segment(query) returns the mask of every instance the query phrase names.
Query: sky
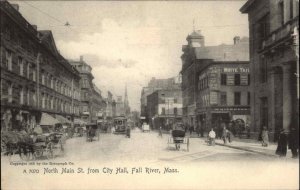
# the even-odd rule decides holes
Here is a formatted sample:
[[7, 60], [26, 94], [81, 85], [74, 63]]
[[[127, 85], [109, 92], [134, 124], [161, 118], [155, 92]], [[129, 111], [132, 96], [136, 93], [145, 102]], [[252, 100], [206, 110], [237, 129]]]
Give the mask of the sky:
[[[249, 36], [247, 15], [242, 14], [238, 11], [246, 1], [122, 1], [9, 1], [13, 3], [17, 3], [20, 7], [19, 11], [25, 18], [30, 23], [38, 26], [38, 30], [52, 30], [57, 48], [66, 59], [79, 59], [80, 54], [84, 56], [84, 60], [92, 66], [92, 73], [95, 77], [94, 82], [101, 91], [105, 98], [107, 90], [111, 91], [115, 97], [119, 95], [124, 96], [125, 87], [127, 84], [129, 104], [132, 110], [140, 110], [140, 98], [142, 87], [147, 85], [151, 78], [166, 78], [178, 76], [181, 68], [182, 45], [187, 44], [186, 37], [194, 30], [201, 30], [201, 34], [205, 36], [205, 45], [233, 44], [233, 36]], [[69, 26], [64, 25], [68, 22]]]

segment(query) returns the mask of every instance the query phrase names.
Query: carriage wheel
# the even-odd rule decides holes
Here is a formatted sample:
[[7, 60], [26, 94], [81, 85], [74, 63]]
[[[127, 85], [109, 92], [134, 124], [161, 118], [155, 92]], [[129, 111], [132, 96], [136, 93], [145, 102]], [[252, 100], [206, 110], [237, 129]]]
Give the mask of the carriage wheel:
[[46, 146], [45, 151], [47, 158], [50, 159], [54, 157], [53, 150], [53, 145], [50, 141]]
[[28, 161], [32, 158], [31, 153], [28, 149], [27, 151], [26, 148], [21, 148], [19, 152], [20, 158], [25, 161]]
[[35, 148], [34, 152], [33, 156], [34, 154], [34, 158], [39, 158], [43, 156], [43, 148], [40, 146], [39, 146]]

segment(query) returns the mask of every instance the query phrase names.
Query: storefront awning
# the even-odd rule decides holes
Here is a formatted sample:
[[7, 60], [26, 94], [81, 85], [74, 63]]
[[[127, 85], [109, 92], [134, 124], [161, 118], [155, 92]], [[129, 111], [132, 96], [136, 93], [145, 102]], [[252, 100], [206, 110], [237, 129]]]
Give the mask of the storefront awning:
[[60, 115], [56, 115], [56, 119], [60, 121], [61, 124], [69, 123], [67, 124], [73, 123], [64, 117]]
[[80, 119], [75, 118], [74, 120], [74, 124], [80, 124], [81, 125], [86, 124], [88, 123]]
[[58, 123], [60, 123], [60, 121], [50, 115], [46, 113], [42, 113], [42, 115], [40, 125], [54, 125]]

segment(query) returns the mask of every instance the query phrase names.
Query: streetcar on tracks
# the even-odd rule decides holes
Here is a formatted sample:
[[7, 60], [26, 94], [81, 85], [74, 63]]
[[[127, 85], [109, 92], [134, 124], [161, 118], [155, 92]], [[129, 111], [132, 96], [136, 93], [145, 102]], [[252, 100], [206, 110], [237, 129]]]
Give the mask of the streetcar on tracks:
[[117, 134], [125, 134], [126, 132], [127, 122], [127, 118], [124, 116], [119, 116], [115, 118], [114, 119], [114, 133]]

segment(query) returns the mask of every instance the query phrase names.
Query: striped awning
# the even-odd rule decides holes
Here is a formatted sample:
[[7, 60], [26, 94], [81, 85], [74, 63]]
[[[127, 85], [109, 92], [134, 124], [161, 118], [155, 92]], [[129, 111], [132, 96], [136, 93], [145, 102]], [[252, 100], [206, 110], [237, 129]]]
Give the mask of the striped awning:
[[60, 123], [60, 121], [55, 118], [47, 113], [42, 113], [42, 115], [40, 125], [54, 125], [58, 123]]

